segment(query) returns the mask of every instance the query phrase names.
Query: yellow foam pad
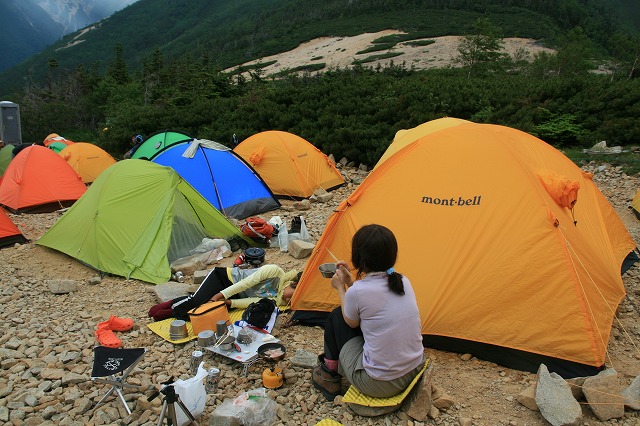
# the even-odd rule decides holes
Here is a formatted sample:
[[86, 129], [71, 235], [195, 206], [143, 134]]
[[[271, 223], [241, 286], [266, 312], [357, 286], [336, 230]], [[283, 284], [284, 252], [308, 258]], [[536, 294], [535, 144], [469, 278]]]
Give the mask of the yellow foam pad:
[[192, 326], [190, 322], [186, 322], [186, 326], [189, 333], [187, 337], [177, 340], [170, 340], [170, 325], [177, 318], [167, 318], [167, 319], [160, 321], [147, 324], [148, 328], [161, 337], [165, 340], [170, 342], [174, 344], [178, 344], [187, 342], [197, 338], [197, 336], [194, 332]]
[[231, 309], [229, 312], [230, 320], [231, 324], [242, 319], [242, 316], [245, 310], [246, 309]]
[[342, 426], [342, 424], [338, 422], [331, 419], [324, 419], [314, 425], [317, 426]]
[[429, 363], [428, 359], [420, 371], [406, 389], [398, 395], [386, 398], [375, 398], [363, 394], [353, 386], [350, 386], [348, 390], [342, 399], [343, 402], [348, 403], [371, 407], [386, 407], [399, 405], [406, 397], [421, 377]]

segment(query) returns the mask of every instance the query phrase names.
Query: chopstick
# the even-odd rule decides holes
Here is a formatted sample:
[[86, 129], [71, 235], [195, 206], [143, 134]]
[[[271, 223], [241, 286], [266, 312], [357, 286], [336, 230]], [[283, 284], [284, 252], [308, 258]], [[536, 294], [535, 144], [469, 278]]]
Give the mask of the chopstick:
[[[325, 246], [325, 248], [335, 261], [336, 263], [339, 262], [339, 259], [330, 251], [328, 247]], [[350, 269], [345, 268], [345, 269], [352, 280], [353, 281], [355, 281], [355, 279], [349, 270]]]
[[221, 336], [212, 347], [212, 348], [216, 348], [229, 336], [233, 334], [233, 328], [228, 328], [228, 329], [227, 333]]

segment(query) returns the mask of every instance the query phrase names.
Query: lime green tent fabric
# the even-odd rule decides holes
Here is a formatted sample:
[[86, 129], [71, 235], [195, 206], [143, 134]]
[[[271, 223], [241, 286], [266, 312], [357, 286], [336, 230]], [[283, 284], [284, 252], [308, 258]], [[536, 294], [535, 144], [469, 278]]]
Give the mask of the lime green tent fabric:
[[144, 160], [123, 160], [104, 170], [79, 200], [36, 243], [63, 252], [100, 271], [158, 284], [170, 279], [170, 262], [187, 255], [205, 238], [242, 238], [250, 245], [256, 245], [251, 240], [243, 236], [239, 229], [230, 222], [172, 169]]
[[13, 153], [14, 145], [5, 145], [0, 151], [0, 176], [2, 176], [7, 168], [13, 157]]

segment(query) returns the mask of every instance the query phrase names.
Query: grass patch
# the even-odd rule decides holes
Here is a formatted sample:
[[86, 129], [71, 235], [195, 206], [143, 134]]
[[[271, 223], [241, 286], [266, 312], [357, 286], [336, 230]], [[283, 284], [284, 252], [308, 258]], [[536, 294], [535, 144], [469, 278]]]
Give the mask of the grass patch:
[[230, 74], [233, 75], [240, 74], [249, 71], [265, 68], [277, 62], [277, 60], [270, 60], [272, 61], [263, 62], [259, 62], [255, 64], [250, 65], [240, 66], [231, 71]]
[[356, 52], [357, 55], [379, 51], [386, 50], [393, 48], [396, 44], [397, 43], [378, 43], [363, 50]]
[[315, 56], [317, 57], [312, 57], [311, 60], [312, 61], [320, 60], [323, 59], [323, 56]]
[[409, 46], [420, 47], [421, 47], [436, 43], [435, 42], [435, 40], [430, 39], [426, 40], [418, 40], [406, 42], [405, 44]]
[[583, 152], [583, 148], [566, 148], [561, 151], [576, 164], [581, 167], [592, 162], [599, 163], [597, 164], [606, 163], [615, 166], [620, 166], [625, 174], [630, 176], [640, 173], [640, 156], [633, 152], [625, 152], [618, 154], [588, 154]]
[[279, 72], [274, 75], [277, 77], [282, 77], [287, 75], [305, 71], [309, 72], [320, 71], [326, 67], [326, 63], [318, 63], [316, 64], [308, 64], [288, 69]]
[[395, 44], [399, 43], [413, 40], [426, 38], [434, 35], [430, 35], [425, 32], [412, 32], [414, 33], [400, 34], [394, 34], [383, 36], [373, 40], [372, 43], [377, 44], [390, 43]]
[[405, 52], [390, 52], [385, 54], [377, 55], [373, 55], [363, 59], [359, 60], [355, 60], [351, 63], [354, 65], [359, 65], [376, 61], [390, 58], [402, 55]]

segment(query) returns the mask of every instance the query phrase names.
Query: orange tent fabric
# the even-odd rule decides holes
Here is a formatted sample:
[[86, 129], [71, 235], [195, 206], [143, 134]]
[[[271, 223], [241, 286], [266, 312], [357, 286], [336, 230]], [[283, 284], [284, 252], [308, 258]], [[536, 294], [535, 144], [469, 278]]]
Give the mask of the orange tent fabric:
[[77, 173], [65, 162], [63, 158], [48, 148], [36, 145], [32, 145], [26, 148], [16, 155], [9, 165], [0, 184], [0, 203], [15, 212], [38, 211], [50, 211], [69, 206], [84, 194], [86, 187]]
[[320, 188], [329, 191], [345, 184], [344, 179], [331, 160], [317, 148], [303, 138], [287, 132], [279, 131], [266, 131], [254, 135], [246, 139], [234, 148], [235, 152], [251, 165], [269, 187], [276, 197], [306, 198], [312, 195], [315, 189]]
[[398, 151], [407, 145], [431, 133], [439, 131], [460, 124], [469, 123], [469, 121], [450, 117], [446, 117], [438, 119], [432, 120], [424, 123], [411, 129], [402, 129], [397, 131], [393, 141], [381, 157], [374, 168], [377, 167]]
[[0, 209], [0, 247], [8, 246], [17, 243], [22, 243], [26, 241], [26, 239], [21, 232], [17, 226], [13, 223], [9, 217], [4, 211], [3, 209]]
[[[335, 261], [331, 254], [350, 262], [351, 237], [364, 224], [379, 223], [394, 231], [399, 243], [399, 256], [395, 269], [409, 278], [417, 294], [425, 345], [431, 336], [459, 339], [556, 358], [594, 367], [603, 367], [614, 314], [625, 293], [620, 271], [623, 261], [635, 248], [634, 242], [612, 207], [588, 175], [555, 148], [528, 134], [506, 127], [468, 122], [429, 134], [404, 147], [378, 166], [333, 213], [307, 264], [292, 301], [293, 310], [329, 311], [340, 305], [336, 293], [318, 271], [318, 265]], [[552, 185], [546, 186], [540, 176], [549, 176], [550, 172], [563, 177], [555, 182], [568, 183], [569, 196], [556, 198], [558, 193]], [[572, 210], [562, 203], [572, 203], [571, 193], [577, 196]]]
[[93, 144], [84, 142], [77, 142], [68, 146], [58, 153], [76, 172], [82, 179], [83, 183], [92, 183], [98, 176], [101, 172], [116, 162], [114, 158], [101, 148]]

